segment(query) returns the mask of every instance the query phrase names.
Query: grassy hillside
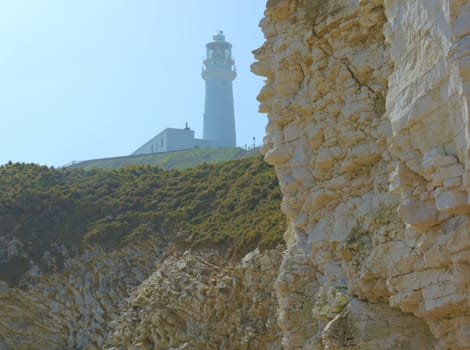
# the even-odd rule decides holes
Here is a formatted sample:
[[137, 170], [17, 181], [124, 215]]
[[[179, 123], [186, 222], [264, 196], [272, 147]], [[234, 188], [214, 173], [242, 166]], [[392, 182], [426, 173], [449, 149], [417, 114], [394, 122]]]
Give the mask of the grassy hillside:
[[170, 152], [130, 156], [116, 157], [83, 161], [69, 166], [72, 168], [79, 168], [90, 169], [95, 168], [110, 169], [114, 169], [130, 165], [157, 165], [165, 169], [183, 169], [196, 166], [203, 163], [218, 163], [253, 154], [247, 152], [240, 148], [198, 148], [194, 149]]
[[2, 262], [2, 239], [10, 240], [14, 237], [21, 242], [19, 246], [31, 260], [38, 261], [43, 259], [44, 252], [62, 244], [71, 251], [80, 249], [87, 244], [97, 244], [107, 249], [112, 249], [131, 240], [158, 233], [162, 233], [182, 240], [184, 244], [196, 246], [205, 245], [217, 245], [221, 247], [233, 247], [236, 253], [243, 254], [256, 246], [271, 247], [281, 242], [285, 224], [279, 209], [281, 198], [277, 179], [272, 168], [264, 163], [260, 156], [216, 164], [205, 164], [185, 170], [165, 170], [150, 166], [133, 166], [112, 170], [95, 169], [91, 170], [62, 168], [58, 169], [29, 164], [8, 164], [0, 167], [0, 266]]

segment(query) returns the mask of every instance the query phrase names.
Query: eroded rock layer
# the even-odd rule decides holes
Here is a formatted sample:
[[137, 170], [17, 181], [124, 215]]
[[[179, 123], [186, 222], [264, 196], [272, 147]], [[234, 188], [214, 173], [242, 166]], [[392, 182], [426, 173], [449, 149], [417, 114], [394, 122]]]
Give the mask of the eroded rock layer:
[[390, 85], [387, 100], [387, 113], [392, 125], [393, 135], [389, 143], [398, 163], [391, 177], [390, 190], [401, 194], [399, 215], [408, 226], [408, 240], [415, 247], [404, 254], [389, 275], [390, 304], [412, 313], [425, 320], [443, 348], [454, 349], [470, 349], [470, 245], [468, 185], [469, 168], [468, 100], [470, 93], [470, 1], [427, 1], [421, 0], [412, 2], [386, 1], [388, 24], [385, 33], [391, 45], [391, 53], [396, 67], [389, 80]]
[[32, 275], [24, 278], [21, 286], [9, 288], [5, 286], [0, 292], [0, 349], [24, 349], [32, 350], [39, 349], [103, 349], [104, 342], [110, 329], [110, 321], [119, 315], [122, 310], [121, 305], [131, 291], [147, 278], [153, 270], [155, 263], [167, 243], [159, 237], [151, 239], [108, 253], [98, 248], [90, 248], [82, 254], [75, 257], [64, 257], [64, 269], [58, 273]]
[[470, 244], [468, 186], [468, 107], [470, 68], [470, 2], [435, 0], [402, 1], [362, 0], [269, 0], [261, 26], [267, 41], [255, 53], [258, 62], [251, 67], [254, 72], [267, 78], [265, 86], [259, 94], [260, 111], [268, 114], [269, 121], [264, 146], [265, 159], [275, 166], [283, 194], [283, 210], [288, 217], [287, 245], [276, 284], [279, 306], [279, 323], [283, 332], [283, 346], [290, 349], [470, 349]]
[[260, 253], [257, 249], [241, 259], [228, 259], [212, 248], [204, 252], [176, 250], [173, 245], [167, 248], [168, 241], [159, 236], [123, 247], [110, 253], [94, 247], [74, 258], [65, 259], [65, 268], [61, 272], [33, 277], [23, 280], [21, 288], [4, 286], [0, 293], [0, 349], [36, 350], [55, 349], [202, 349], [281, 349], [280, 342], [281, 333], [276, 318], [276, 298], [273, 284], [279, 268], [281, 247]]
[[199, 253], [187, 251], [182, 254], [172, 254], [161, 262], [154, 273], [132, 293], [121, 316], [113, 321], [113, 332], [109, 338], [109, 345], [113, 345], [113, 349], [239, 349], [281, 349], [279, 340], [281, 336], [276, 320], [276, 299], [273, 285], [279, 266], [281, 249], [275, 249], [261, 253], [257, 250], [250, 253], [240, 261], [228, 261], [213, 251]]

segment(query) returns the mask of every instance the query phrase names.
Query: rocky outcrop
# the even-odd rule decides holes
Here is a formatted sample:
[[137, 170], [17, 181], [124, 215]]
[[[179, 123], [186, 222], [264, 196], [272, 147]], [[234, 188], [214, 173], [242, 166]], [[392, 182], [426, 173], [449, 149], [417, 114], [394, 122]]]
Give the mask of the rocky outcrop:
[[282, 207], [288, 219], [287, 245], [276, 284], [279, 306], [279, 323], [283, 332], [283, 346], [289, 349], [470, 349], [470, 259], [469, 206], [467, 197], [469, 62], [469, 1], [328, 0], [282, 1], [269, 0], [261, 26], [267, 41], [255, 53], [258, 62], [251, 67], [254, 72], [267, 78], [265, 86], [259, 94], [260, 111], [268, 114], [267, 136], [264, 141], [265, 160], [275, 166], [284, 197]]
[[26, 274], [18, 287], [11, 287], [3, 283], [0, 287], [0, 349], [36, 350], [53, 349], [229, 349], [280, 349], [280, 330], [276, 318], [276, 298], [273, 285], [280, 263], [281, 247], [262, 252], [255, 250], [241, 259], [224, 257], [215, 248], [204, 251], [185, 251], [175, 245], [175, 239], [162, 235], [154, 235], [112, 251], [107, 251], [91, 246], [75, 257], [63, 257], [64, 269], [55, 273]]
[[25, 276], [20, 286], [14, 287], [5, 286], [0, 291], [0, 349], [85, 349], [102, 349], [104, 342], [110, 329], [109, 322], [120, 314], [122, 303], [129, 295], [153, 270], [155, 262], [164, 250], [165, 242], [160, 236], [136, 244], [132, 244], [112, 252], [107, 252], [95, 247], [90, 247], [81, 254], [74, 257], [63, 257], [65, 267], [60, 272]]
[[110, 349], [280, 349], [280, 330], [276, 321], [276, 300], [273, 284], [279, 267], [281, 248], [260, 253], [258, 249], [250, 253], [240, 261], [228, 261], [213, 251], [195, 253], [188, 250], [182, 254], [171, 254], [158, 265], [156, 271], [132, 293], [126, 304], [126, 308], [119, 318], [113, 321], [113, 330], [109, 340]]

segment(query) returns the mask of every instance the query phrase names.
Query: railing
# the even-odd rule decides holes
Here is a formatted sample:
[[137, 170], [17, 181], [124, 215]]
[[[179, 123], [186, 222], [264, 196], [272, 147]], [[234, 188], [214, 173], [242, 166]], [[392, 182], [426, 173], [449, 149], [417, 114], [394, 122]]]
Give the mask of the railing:
[[250, 145], [246, 145], [246, 143], [243, 148], [246, 152], [247, 152], [254, 149], [258, 147], [258, 146], [253, 145], [255, 144]]
[[253, 142], [251, 145], [249, 145], [245, 144], [243, 148], [244, 148], [245, 151], [248, 151], [253, 149], [257, 147], [256, 144], [256, 138], [254, 137], [252, 138]]

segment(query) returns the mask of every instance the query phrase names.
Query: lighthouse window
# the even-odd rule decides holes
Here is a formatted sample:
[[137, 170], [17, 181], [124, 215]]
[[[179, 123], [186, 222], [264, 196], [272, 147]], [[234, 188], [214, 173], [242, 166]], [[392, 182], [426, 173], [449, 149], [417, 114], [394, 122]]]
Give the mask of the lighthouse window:
[[224, 50], [221, 48], [216, 48], [214, 52], [214, 57], [217, 58], [221, 59], [222, 58], [223, 60], [224, 56]]

